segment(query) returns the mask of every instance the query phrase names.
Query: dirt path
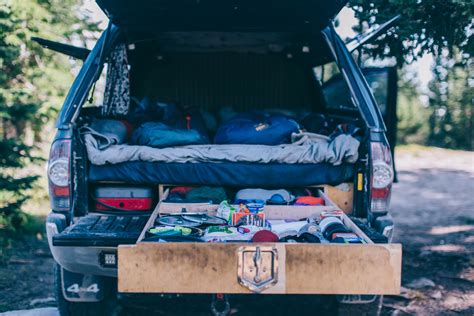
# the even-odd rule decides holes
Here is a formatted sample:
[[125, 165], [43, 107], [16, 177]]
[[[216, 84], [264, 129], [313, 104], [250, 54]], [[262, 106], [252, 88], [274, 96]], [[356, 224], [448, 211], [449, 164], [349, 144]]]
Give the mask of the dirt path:
[[[396, 158], [398, 171], [399, 183], [395, 185], [392, 200], [392, 214], [396, 222], [395, 241], [403, 243], [403, 277], [402, 282], [404, 289], [402, 295], [384, 298], [383, 315], [474, 315], [474, 153], [433, 149], [429, 150], [412, 148], [399, 151]], [[0, 266], [0, 312], [2, 311], [54, 306], [52, 286], [52, 263], [45, 240], [17, 244], [17, 250], [7, 265]], [[53, 309], [43, 309], [44, 315], [56, 315]], [[25, 315], [23, 312], [15, 315]]]
[[394, 194], [392, 198], [392, 214], [396, 222], [395, 241], [403, 243], [403, 275], [402, 284], [406, 289], [400, 297], [386, 297], [384, 303], [384, 313], [400, 315], [408, 314], [425, 315], [474, 315], [474, 153], [434, 149], [429, 150], [405, 150], [398, 152], [396, 158], [399, 182], [394, 187]]
[[32, 238], [16, 242], [7, 251], [9, 254], [9, 258], [5, 265], [0, 265], [0, 312], [11, 310], [26, 309], [49, 306], [55, 306], [55, 301], [53, 291], [53, 260], [45, 239]]

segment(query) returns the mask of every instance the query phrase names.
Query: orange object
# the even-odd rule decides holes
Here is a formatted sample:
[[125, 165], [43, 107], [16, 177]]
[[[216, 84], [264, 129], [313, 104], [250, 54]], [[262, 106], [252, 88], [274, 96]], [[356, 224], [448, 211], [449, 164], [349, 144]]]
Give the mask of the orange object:
[[245, 218], [243, 225], [251, 225], [263, 227], [265, 222], [265, 215], [263, 212], [257, 213], [236, 212], [232, 214], [232, 225], [237, 225], [241, 219]]
[[191, 128], [191, 116], [187, 115], [186, 118], [186, 125], [188, 130], [192, 129]]
[[311, 196], [300, 196], [302, 197], [298, 197], [295, 202], [296, 205], [325, 205], [325, 200], [322, 198], [315, 197]]
[[239, 212], [245, 214], [249, 214], [250, 212], [248, 208], [245, 204], [241, 203], [239, 206]]

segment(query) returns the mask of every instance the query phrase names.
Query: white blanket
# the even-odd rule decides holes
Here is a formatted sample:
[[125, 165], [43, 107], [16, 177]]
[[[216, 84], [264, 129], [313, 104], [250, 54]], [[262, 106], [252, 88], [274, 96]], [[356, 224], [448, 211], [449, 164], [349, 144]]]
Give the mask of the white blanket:
[[111, 145], [103, 150], [97, 139], [97, 135], [86, 133], [84, 137], [88, 155], [90, 162], [95, 165], [115, 164], [132, 161], [137, 161], [175, 163], [202, 163], [239, 162], [256, 163], [313, 164], [326, 162], [335, 165], [339, 165], [344, 162], [355, 163], [358, 158], [359, 141], [350, 135], [340, 135], [331, 140], [325, 136], [308, 133], [293, 134], [292, 138], [294, 142], [290, 144], [284, 144], [276, 146], [258, 145], [241, 145], [237, 144], [225, 145], [198, 145], [164, 148], [160, 149], [144, 146], [139, 146], [122, 144], [118, 145]]

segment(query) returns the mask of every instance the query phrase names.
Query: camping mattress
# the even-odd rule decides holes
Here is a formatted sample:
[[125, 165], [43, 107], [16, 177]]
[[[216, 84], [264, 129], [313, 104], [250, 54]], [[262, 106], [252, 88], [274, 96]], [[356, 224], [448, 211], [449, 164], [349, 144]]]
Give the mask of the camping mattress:
[[166, 163], [137, 161], [139, 162], [126, 162], [117, 164], [97, 165], [91, 164], [89, 170], [89, 182], [114, 181], [145, 184], [167, 184], [223, 186], [256, 187], [276, 188], [326, 184], [338, 184], [352, 179], [354, 172], [354, 165], [346, 163], [336, 166], [327, 163], [311, 164], [266, 164], [244, 163]]

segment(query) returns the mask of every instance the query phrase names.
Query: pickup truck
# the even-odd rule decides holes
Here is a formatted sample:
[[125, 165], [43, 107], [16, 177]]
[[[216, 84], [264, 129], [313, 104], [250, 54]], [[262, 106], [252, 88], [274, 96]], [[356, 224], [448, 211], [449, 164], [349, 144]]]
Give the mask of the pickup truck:
[[[148, 305], [160, 306], [164, 300], [179, 297], [207, 297], [214, 315], [227, 315], [234, 297], [265, 298], [304, 295], [305, 300], [333, 300], [341, 310], [368, 307], [380, 310], [381, 295], [399, 293], [401, 278], [401, 245], [391, 243], [394, 224], [389, 212], [390, 198], [395, 173], [392, 155], [395, 135], [396, 71], [392, 68], [360, 69], [352, 54], [392, 25], [394, 20], [345, 43], [336, 32], [333, 19], [346, 4], [344, 0], [259, 1], [183, 0], [96, 0], [109, 19], [109, 23], [92, 50], [36, 38], [43, 46], [82, 60], [83, 65], [72, 85], [57, 119], [57, 133], [51, 148], [48, 169], [51, 210], [46, 223], [48, 242], [55, 261], [55, 283], [61, 315], [91, 315], [116, 314], [119, 305], [138, 305], [146, 299]], [[358, 147], [353, 161], [324, 162], [274, 161], [259, 162], [261, 146], [225, 161], [184, 161], [173, 156], [152, 161], [141, 157], [119, 162], [123, 149], [149, 150], [143, 146], [122, 144], [117, 140], [105, 150], [90, 148], [91, 127], [99, 130], [111, 121], [118, 122], [129, 131], [138, 129], [136, 122], [151, 121], [153, 115], [142, 108], [147, 101], [163, 110], [163, 104], [177, 103], [180, 113], [199, 112], [208, 126], [225, 121], [224, 114], [271, 110], [299, 119], [305, 130], [321, 134], [321, 128], [357, 136]], [[200, 242], [199, 238], [149, 238], [149, 231], [164, 217], [199, 214], [210, 218], [218, 214], [221, 200], [204, 202], [171, 199], [172, 193], [184, 188], [222, 188], [227, 192], [258, 188], [266, 190], [283, 189], [293, 192], [307, 192], [322, 201], [316, 205], [272, 204], [264, 205], [266, 219], [273, 222], [307, 220], [333, 212], [360, 242], [356, 243], [269, 242]], [[198, 116], [175, 114], [174, 119], [183, 119], [190, 127]], [[110, 151], [114, 151], [100, 164], [92, 158]], [[100, 89], [104, 89], [102, 101], [90, 102]], [[263, 123], [256, 125], [256, 132], [273, 126]], [[164, 153], [168, 148], [154, 148], [154, 153]], [[219, 144], [209, 144], [207, 148], [219, 150]], [[105, 76], [105, 86], [99, 86]]]

